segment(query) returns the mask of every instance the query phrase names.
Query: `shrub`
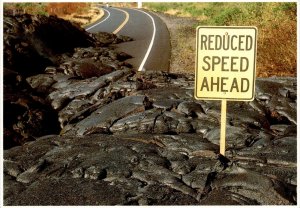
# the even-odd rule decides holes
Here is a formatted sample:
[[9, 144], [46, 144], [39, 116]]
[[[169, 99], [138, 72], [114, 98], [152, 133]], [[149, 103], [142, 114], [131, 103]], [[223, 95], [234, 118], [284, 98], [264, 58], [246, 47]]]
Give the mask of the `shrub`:
[[89, 6], [88, 3], [48, 3], [46, 7], [46, 10], [49, 14], [54, 15], [59, 15], [57, 16], [64, 15], [68, 15], [74, 13], [83, 13], [88, 6]]
[[212, 22], [216, 25], [222, 26], [223, 25], [229, 25], [234, 21], [240, 18], [240, 17], [242, 13], [240, 9], [236, 7], [232, 7], [234, 8], [229, 8], [225, 10], [224, 10], [217, 15], [212, 19]]
[[26, 13], [35, 15], [38, 14], [48, 15], [47, 11], [46, 13], [45, 4], [43, 3], [3, 3], [4, 11], [13, 14], [24, 14]]

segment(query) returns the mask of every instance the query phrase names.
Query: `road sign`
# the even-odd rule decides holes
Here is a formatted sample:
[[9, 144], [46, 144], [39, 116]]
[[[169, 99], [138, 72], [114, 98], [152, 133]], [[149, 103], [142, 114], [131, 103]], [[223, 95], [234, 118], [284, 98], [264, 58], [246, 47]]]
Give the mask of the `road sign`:
[[196, 44], [196, 61], [195, 84], [195, 98], [205, 100], [221, 100], [221, 112], [220, 145], [220, 153], [225, 156], [225, 148], [227, 100], [244, 101], [250, 101], [254, 99], [255, 91], [256, 60], [257, 40], [257, 27], [233, 27], [199, 26], [197, 27]]
[[256, 27], [233, 27], [199, 26], [197, 29], [196, 58], [195, 89], [195, 99], [220, 100], [224, 99], [229, 100], [250, 101], [254, 99], [256, 62], [256, 47], [257, 31]]

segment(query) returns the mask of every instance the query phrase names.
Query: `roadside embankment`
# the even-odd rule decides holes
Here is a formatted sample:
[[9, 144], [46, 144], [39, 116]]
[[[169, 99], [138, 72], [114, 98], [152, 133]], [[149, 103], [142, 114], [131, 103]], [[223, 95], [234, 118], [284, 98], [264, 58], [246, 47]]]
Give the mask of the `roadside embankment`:
[[[171, 63], [173, 72], [190, 73], [194, 73], [195, 46], [196, 44], [195, 35], [197, 26], [254, 26], [258, 28], [257, 53], [257, 68], [256, 73], [258, 77], [285, 76], [296, 76], [297, 72], [297, 4], [294, 2], [204, 2], [180, 2], [168, 3], [155, 2], [151, 3], [143, 3], [144, 7], [156, 12], [160, 12], [160, 16], [166, 23], [171, 34], [172, 48], [172, 58]], [[177, 22], [181, 24], [173, 24]]]

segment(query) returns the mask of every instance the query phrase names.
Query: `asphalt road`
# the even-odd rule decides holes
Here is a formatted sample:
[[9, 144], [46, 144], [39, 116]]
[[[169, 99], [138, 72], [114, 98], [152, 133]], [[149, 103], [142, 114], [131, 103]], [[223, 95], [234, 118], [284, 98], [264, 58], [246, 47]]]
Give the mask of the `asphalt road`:
[[170, 63], [170, 43], [169, 32], [164, 22], [157, 16], [154, 13], [138, 9], [104, 7], [105, 14], [99, 21], [85, 29], [89, 32], [108, 32], [128, 36], [134, 39], [134, 41], [118, 44], [117, 50], [125, 52], [134, 57], [127, 61], [134, 66], [137, 70], [142, 71], [150, 70], [153, 71], [168, 71]]

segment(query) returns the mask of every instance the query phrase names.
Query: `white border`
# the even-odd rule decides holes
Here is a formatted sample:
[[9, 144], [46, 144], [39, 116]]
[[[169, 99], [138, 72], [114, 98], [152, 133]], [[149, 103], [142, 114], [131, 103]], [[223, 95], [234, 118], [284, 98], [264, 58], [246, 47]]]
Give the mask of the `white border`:
[[[2, 186], [3, 186], [3, 75], [0, 75], [0, 88], [1, 100], [0, 108], [1, 106], [0, 114], [1, 120], [0, 125], [1, 139], [0, 143], [1, 147], [0, 154], [1, 158], [0, 171], [0, 178]], [[1, 20], [3, 20], [3, 3], [31, 2], [33, 3], [44, 2], [84, 2], [81, 0], [65, 0], [61, 1], [57, 0], [52, 1], [42, 0], [37, 1], [31, 0], [1, 0], [0, 10]], [[163, 0], [165, 1], [157, 0], [144, 0], [143, 2], [224, 2], [226, 1], [214, 0], [216, 1], [208, 0], [204, 1], [194, 0]], [[299, 161], [300, 139], [297, 143], [297, 201], [298, 205], [300, 204], [299, 187], [298, 180], [300, 169], [299, 165]], [[299, 3], [297, 3], [297, 35], [298, 39], [297, 46], [297, 61], [300, 53], [299, 50], [300, 46], [299, 35], [300, 31], [298, 22], [299, 20], [300, 11], [299, 7]], [[0, 46], [0, 50], [3, 51], [3, 21], [0, 21], [1, 31], [0, 35], [1, 41]], [[297, 65], [297, 97], [300, 98], [299, 85], [298, 81], [300, 77], [299, 72], [299, 62]], [[258, 2], [297, 2], [297, 0], [289, 0], [291, 1], [285, 0], [266, 0]], [[1, 191], [0, 192], [0, 206], [4, 207], [3, 206], [3, 188], [4, 187], [0, 187]], [[120, 1], [112, 0], [107, 0], [104, 2], [136, 2], [138, 1], [126, 0]], [[294, 206], [269, 206], [263, 205], [261, 206], [255, 206], [255, 207], [272, 207], [276, 208], [281, 207], [296, 207]], [[3, 52], [0, 59], [1, 74], [3, 72]], [[228, 0], [225, 2], [249, 2], [249, 0]], [[297, 104], [297, 119], [300, 115], [299, 110], [299, 104]], [[202, 206], [205, 207], [233, 207], [231, 206]], [[297, 125], [297, 138], [300, 138], [298, 133], [300, 129], [299, 125]], [[87, 2], [92, 2], [101, 3], [96, 0], [90, 0]], [[139, 207], [137, 208], [145, 207], [149, 207], [147, 206], [129, 206], [132, 207]], [[64, 206], [50, 206], [60, 208]], [[20, 206], [8, 206], [11, 207], [22, 207]], [[243, 207], [254, 207], [254, 206], [242, 206]], [[98, 206], [88, 206], [91, 207], [100, 207]], [[200, 207], [198, 206], [188, 206], [191, 207]], [[67, 206], [70, 207], [78, 207], [76, 206]], [[185, 206], [176, 206], [179, 207], [187, 207]], [[42, 206], [34, 206], [37, 207], [44, 207]], [[109, 206], [102, 206], [105, 207], [111, 207]], [[296, 122], [298, 123], [299, 118]]]

